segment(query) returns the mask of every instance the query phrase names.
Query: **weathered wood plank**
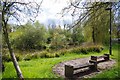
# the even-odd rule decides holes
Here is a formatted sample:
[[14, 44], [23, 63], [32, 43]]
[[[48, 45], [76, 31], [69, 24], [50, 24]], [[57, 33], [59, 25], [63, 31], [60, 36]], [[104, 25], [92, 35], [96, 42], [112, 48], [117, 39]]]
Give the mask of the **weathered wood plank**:
[[94, 64], [87, 63], [85, 64], [74, 66], [74, 70], [75, 70], [88, 67]]
[[65, 65], [65, 76], [68, 77], [73, 77], [74, 69], [73, 71], [73, 66], [69, 65]]

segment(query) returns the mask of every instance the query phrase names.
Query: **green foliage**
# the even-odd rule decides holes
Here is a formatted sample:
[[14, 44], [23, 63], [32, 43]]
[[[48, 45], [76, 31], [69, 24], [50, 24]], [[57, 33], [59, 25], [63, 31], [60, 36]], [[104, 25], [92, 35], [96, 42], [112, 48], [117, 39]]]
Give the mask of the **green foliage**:
[[28, 61], [32, 59], [32, 55], [27, 54], [27, 55], [24, 56], [23, 60], [24, 60]]
[[[27, 25], [23, 25], [25, 26], [21, 28], [17, 30], [17, 31], [10, 34], [11, 38], [11, 42], [12, 42], [14, 47], [21, 50], [32, 49], [45, 49], [45, 44], [47, 40], [47, 33], [45, 27], [37, 23], [37, 27], [36, 25], [34, 26], [33, 26], [29, 23], [25, 24]], [[16, 34], [16, 36], [12, 36], [15, 35]]]
[[48, 55], [45, 56], [43, 57], [54, 57], [66, 54], [69, 53], [67, 54], [74, 53], [83, 54], [87, 54], [91, 52], [95, 52], [99, 53], [100, 52], [103, 50], [103, 46], [97, 45], [90, 45], [92, 46], [84, 47], [78, 47], [67, 49], [62, 49], [57, 52], [53, 53], [49, 53], [48, 54], [46, 53], [48, 52], [44, 53]]
[[50, 38], [51, 41], [49, 42], [50, 44], [50, 48], [53, 49], [57, 50], [63, 48], [65, 48], [67, 44], [67, 39], [66, 35], [65, 35], [63, 30], [62, 30], [60, 26], [56, 27], [55, 29], [49, 28]]
[[[107, 8], [104, 4], [104, 6], [101, 7], [103, 8], [97, 9], [97, 7], [92, 8], [90, 11], [91, 12], [94, 14], [90, 14], [88, 18], [84, 24], [85, 28], [84, 26], [84, 32], [85, 36], [84, 34], [85, 40], [89, 41], [93, 41], [95, 43], [108, 44], [109, 42], [109, 25], [110, 27], [109, 23], [110, 25], [109, 11], [104, 10]], [[112, 19], [111, 23], [114, 30], [115, 25], [114, 27], [113, 21], [114, 23], [113, 19], [114, 15], [113, 17], [113, 11], [112, 14]], [[93, 5], [96, 4], [101, 4], [99, 3], [93, 3]], [[114, 33], [112, 30], [112, 35]]]
[[2, 54], [2, 61], [6, 61], [7, 62], [11, 61], [11, 58], [9, 54]]
[[83, 32], [83, 28], [80, 26], [76, 26], [78, 27], [73, 28], [73, 32], [71, 36], [73, 41], [73, 44], [78, 45], [79, 45], [85, 41], [84, 39]]
[[48, 57], [49, 53], [50, 52], [44, 51], [43, 50], [40, 54], [40, 57], [43, 58]]
[[56, 52], [55, 54], [54, 52], [55, 56], [56, 57], [60, 57], [61, 54], [60, 54]]
[[[10, 54], [9, 54], [8, 50], [3, 49], [2, 52], [2, 61], [4, 62], [8, 62], [12, 61]], [[20, 54], [15, 54], [17, 61], [19, 61], [23, 60], [23, 56]]]
[[92, 46], [84, 47], [80, 47], [73, 49], [73, 52], [77, 53], [81, 53], [79, 52], [86, 54], [90, 52], [101, 52], [103, 49], [103, 47], [98, 45], [90, 45]]
[[[91, 45], [87, 47], [81, 47], [83, 46], [68, 49], [63, 49], [56, 51], [45, 51], [47, 50], [36, 52], [31, 52], [30, 54], [30, 52], [26, 54], [19, 54], [22, 52], [18, 53], [20, 52], [16, 52], [16, 54], [15, 54], [18, 61], [23, 60], [28, 60], [40, 58], [50, 58], [59, 57], [63, 55], [68, 54], [74, 53], [75, 55], [75, 53], [78, 54], [87, 54], [91, 52], [97, 52], [98, 53], [102, 51], [103, 50], [103, 46], [97, 45]], [[8, 53], [6, 52], [8, 51], [4, 52], [8, 54], [3, 54], [3, 61], [8, 61], [6, 62], [11, 61], [11, 59]]]

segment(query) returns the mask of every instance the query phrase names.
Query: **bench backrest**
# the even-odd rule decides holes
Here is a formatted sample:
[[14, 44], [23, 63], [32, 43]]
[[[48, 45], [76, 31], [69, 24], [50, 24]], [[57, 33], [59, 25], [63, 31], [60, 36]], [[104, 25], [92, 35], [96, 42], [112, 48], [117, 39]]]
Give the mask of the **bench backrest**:
[[91, 56], [91, 60], [97, 61], [97, 59], [105, 58], [103, 59], [108, 60], [109, 60], [109, 54], [105, 54], [101, 56]]
[[97, 56], [91, 56], [91, 60], [95, 60], [96, 61], [97, 60]]

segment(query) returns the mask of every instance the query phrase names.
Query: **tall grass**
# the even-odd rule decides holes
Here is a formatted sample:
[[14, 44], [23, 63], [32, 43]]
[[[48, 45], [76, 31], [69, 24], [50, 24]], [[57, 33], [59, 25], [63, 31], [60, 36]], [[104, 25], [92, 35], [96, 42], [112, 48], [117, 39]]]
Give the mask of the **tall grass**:
[[[39, 51], [31, 52], [30, 51], [26, 54], [23, 52], [16, 52], [16, 54], [15, 54], [18, 61], [24, 60], [28, 60], [40, 58], [50, 58], [59, 57], [63, 55], [72, 53], [83, 54], [87, 54], [91, 52], [96, 52], [100, 53], [103, 49], [103, 46], [97, 45], [90, 45], [86, 47], [81, 46], [77, 47], [74, 47], [73, 49], [73, 47], [69, 49], [62, 49], [58, 51], [45, 51], [47, 50], [43, 51]], [[4, 51], [3, 56], [2, 54], [3, 58], [2, 56], [3, 60], [3, 61], [7, 61], [7, 62], [11, 61], [10, 55], [9, 55], [8, 51]], [[21, 53], [23, 54], [18, 54]]]

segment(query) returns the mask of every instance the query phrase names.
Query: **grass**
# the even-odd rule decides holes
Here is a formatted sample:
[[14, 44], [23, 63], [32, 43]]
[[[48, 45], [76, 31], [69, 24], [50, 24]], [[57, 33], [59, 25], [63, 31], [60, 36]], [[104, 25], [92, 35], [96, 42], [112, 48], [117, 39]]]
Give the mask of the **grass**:
[[[29, 61], [20, 61], [19, 64], [22, 71], [24, 77], [27, 78], [58, 78], [59, 76], [54, 74], [52, 71], [52, 67], [56, 64], [58, 64], [60, 62], [69, 60], [77, 58], [91, 57], [89, 56], [94, 55], [101, 55], [108, 52], [108, 50], [106, 49], [104, 50], [100, 53], [90, 52], [92, 53], [86, 54], [76, 54], [74, 53], [66, 54], [57, 58], [58, 57], [54, 58], [45, 58], [33, 59]], [[5, 72], [3, 72], [2, 77], [5, 78], [16, 78], [17, 76], [14, 68], [12, 62], [6, 62], [5, 65], [6, 69], [5, 67]], [[104, 73], [99, 74], [94, 77], [95, 78], [113, 78], [118, 76], [118, 69], [119, 71], [120, 73], [120, 70], [118, 68], [118, 65], [115, 65], [115, 67], [108, 71], [109, 70], [104, 71]], [[117, 46], [116, 43], [113, 49], [113, 54], [115, 55], [111, 56], [111, 57], [120, 63], [120, 61], [118, 57], [118, 50], [116, 46]]]
[[[19, 64], [21, 68], [23, 74], [25, 78], [56, 78], [57, 76], [53, 74], [52, 69], [53, 66], [58, 63], [64, 61], [73, 59], [77, 58], [81, 58], [90, 56], [91, 54], [86, 55], [82, 55], [81, 53], [81, 55], [70, 53], [72, 54], [67, 54], [63, 56], [56, 58], [45, 58], [35, 59], [28, 61], [23, 61], [19, 62]], [[12, 62], [9, 62], [5, 64], [6, 68], [5, 72], [3, 74], [3, 78], [10, 78], [17, 77], [15, 71], [13, 67]], [[93, 54], [99, 55], [99, 53], [95, 53]]]

